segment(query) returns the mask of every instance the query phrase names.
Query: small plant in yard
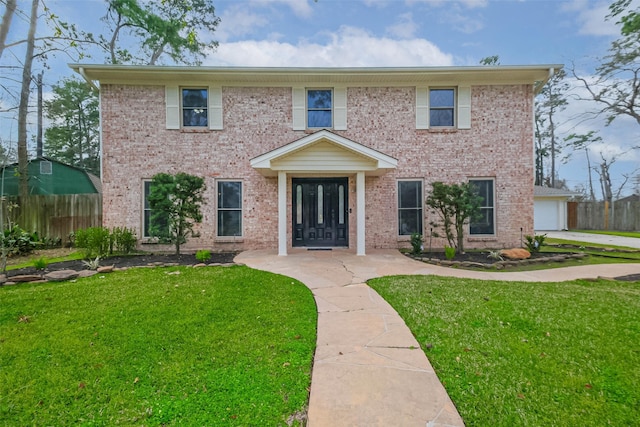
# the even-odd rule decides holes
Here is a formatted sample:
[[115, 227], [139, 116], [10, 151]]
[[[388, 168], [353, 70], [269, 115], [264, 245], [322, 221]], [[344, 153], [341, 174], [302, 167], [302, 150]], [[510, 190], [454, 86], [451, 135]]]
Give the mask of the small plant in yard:
[[100, 256], [97, 256], [95, 259], [83, 260], [83, 264], [90, 270], [97, 270], [100, 266]]
[[456, 252], [456, 248], [454, 247], [445, 246], [444, 251], [445, 249], [445, 256], [447, 259], [448, 260], [452, 260], [455, 258]]
[[546, 238], [546, 234], [541, 235], [534, 235], [536, 236], [526, 235], [524, 236], [526, 240], [525, 245], [530, 253], [535, 253], [539, 252], [541, 248], [544, 244]]
[[211, 252], [210, 250], [198, 250], [195, 255], [196, 259], [201, 262], [204, 263], [208, 262], [211, 258], [212, 257]]
[[501, 254], [500, 251], [501, 250], [490, 250], [488, 253], [487, 258], [489, 258], [495, 261], [503, 261], [504, 259]]
[[45, 270], [48, 265], [48, 261], [45, 257], [41, 257], [33, 260], [33, 265], [36, 270], [41, 272]]
[[421, 253], [423, 249], [423, 239], [421, 234], [417, 233], [413, 233], [410, 238], [410, 242], [412, 247], [412, 254], [417, 255]]

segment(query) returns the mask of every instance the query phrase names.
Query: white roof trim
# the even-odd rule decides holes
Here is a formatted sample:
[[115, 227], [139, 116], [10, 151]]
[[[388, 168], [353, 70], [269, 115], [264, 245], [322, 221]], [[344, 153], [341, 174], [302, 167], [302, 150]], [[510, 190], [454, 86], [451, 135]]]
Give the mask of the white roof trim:
[[[384, 173], [388, 170], [397, 168], [397, 160], [385, 154], [335, 134], [326, 130], [322, 130], [312, 134], [254, 158], [250, 162], [251, 166], [262, 174], [270, 176], [277, 174], [278, 170], [273, 168], [273, 162], [295, 153], [309, 148], [319, 142], [324, 141], [361, 156], [369, 160], [375, 164], [374, 169], [368, 168], [364, 169], [357, 167], [347, 172], [356, 172], [363, 171], [370, 175], [378, 175]], [[318, 165], [312, 172], [321, 172], [324, 170], [322, 165]], [[290, 173], [310, 172], [310, 171], [285, 170]], [[335, 172], [334, 170], [326, 169], [325, 172]]]

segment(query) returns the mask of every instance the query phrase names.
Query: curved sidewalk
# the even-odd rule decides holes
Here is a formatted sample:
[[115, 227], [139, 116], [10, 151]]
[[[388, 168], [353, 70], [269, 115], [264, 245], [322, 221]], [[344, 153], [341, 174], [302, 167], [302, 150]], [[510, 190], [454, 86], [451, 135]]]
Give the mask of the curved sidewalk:
[[331, 426], [464, 426], [463, 422], [424, 353], [404, 322], [390, 305], [364, 283], [368, 280], [377, 277], [402, 274], [433, 275], [508, 281], [562, 281], [580, 278], [612, 277], [640, 273], [640, 264], [625, 264], [584, 266], [526, 272], [508, 273], [467, 271], [436, 266], [412, 260], [395, 250], [370, 250], [366, 256], [356, 256], [352, 251], [335, 249], [330, 251], [292, 250], [288, 256], [280, 258], [275, 251], [247, 251], [238, 255], [235, 260], [250, 267], [297, 278], [313, 291], [318, 310], [317, 346], [314, 360], [308, 417], [308, 427]]

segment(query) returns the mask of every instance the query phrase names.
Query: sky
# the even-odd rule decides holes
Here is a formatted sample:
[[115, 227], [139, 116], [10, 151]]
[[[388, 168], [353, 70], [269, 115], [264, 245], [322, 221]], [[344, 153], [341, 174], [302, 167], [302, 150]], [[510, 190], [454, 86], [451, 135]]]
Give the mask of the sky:
[[[484, 57], [498, 55], [501, 65], [564, 64], [566, 68], [575, 67], [579, 75], [589, 77], [613, 40], [619, 37], [619, 27], [605, 19], [610, 1], [591, 0], [257, 0], [213, 1], [221, 23], [212, 37], [219, 42], [218, 50], [208, 53], [203, 65], [222, 66], [371, 67], [427, 66], [474, 66]], [[589, 103], [572, 101], [567, 109], [558, 116], [560, 136], [597, 130], [604, 141], [590, 151], [592, 163], [601, 161], [600, 155], [617, 158], [611, 169], [614, 193], [623, 181], [623, 174], [629, 174], [640, 166], [640, 150], [628, 150], [631, 146], [640, 144], [638, 124], [630, 119], [619, 119], [606, 128], [601, 120], [584, 120], [584, 112], [594, 107]], [[75, 23], [83, 30], [99, 32], [104, 25], [100, 18], [107, 11], [104, 2], [97, 0], [47, 0], [46, 5], [63, 20]], [[571, 190], [588, 180], [585, 153], [574, 153], [567, 164], [558, 161], [559, 178], [566, 180]], [[49, 58], [49, 69], [45, 71], [45, 81], [49, 89], [60, 77], [73, 75], [65, 63], [76, 62], [64, 55]], [[2, 142], [15, 140], [15, 120], [4, 114], [0, 122]], [[104, 63], [104, 53], [88, 52], [92, 57], [81, 60], [87, 63]], [[15, 39], [24, 28], [24, 23], [18, 23], [9, 35]], [[0, 67], [18, 59], [5, 53], [0, 61]], [[633, 182], [628, 182], [622, 194], [630, 194], [634, 189]], [[597, 176], [593, 174], [597, 196], [601, 196]], [[576, 87], [569, 96], [579, 96], [583, 91]], [[19, 0], [19, 6], [27, 8], [27, 0]], [[571, 153], [566, 150], [558, 156], [562, 158]]]

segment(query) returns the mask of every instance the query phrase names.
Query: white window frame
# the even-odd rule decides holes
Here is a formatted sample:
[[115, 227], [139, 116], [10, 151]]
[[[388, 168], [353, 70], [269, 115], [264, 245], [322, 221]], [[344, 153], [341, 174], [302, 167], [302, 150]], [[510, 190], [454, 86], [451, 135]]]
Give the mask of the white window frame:
[[[183, 130], [191, 130], [200, 131], [204, 129], [215, 130], [223, 130], [223, 110], [222, 87], [216, 86], [208, 86], [192, 85], [176, 86], [165, 86], [166, 129]], [[207, 89], [208, 93], [207, 118], [208, 126], [191, 126], [183, 127], [182, 89]]]
[[496, 236], [497, 223], [496, 212], [496, 206], [497, 202], [496, 195], [496, 182], [495, 177], [474, 177], [468, 179], [469, 183], [476, 181], [490, 181], [492, 184], [492, 193], [493, 205], [490, 207], [485, 206], [481, 206], [481, 210], [492, 209], [492, 219], [493, 233], [472, 233], [471, 228], [471, 223], [468, 224], [469, 230], [469, 236], [473, 237], [490, 236]]
[[[335, 97], [333, 88], [310, 87], [305, 89], [305, 118], [307, 122], [306, 127], [309, 129], [334, 129], [334, 121], [335, 116], [334, 109], [334, 101]], [[331, 122], [329, 126], [311, 126], [308, 121], [310, 111], [325, 111], [328, 109], [321, 109], [311, 108], [308, 103], [310, 91], [329, 91], [331, 95], [331, 106], [330, 110], [331, 116]]]
[[[432, 86], [416, 87], [416, 105], [415, 109], [416, 117], [416, 129], [431, 129], [436, 130], [463, 129], [471, 129], [471, 86], [453, 85], [444, 85], [442, 86]], [[430, 121], [430, 92], [435, 89], [454, 89], [454, 126], [431, 126]]]
[[[181, 128], [186, 129], [200, 129], [209, 127], [210, 119], [209, 102], [210, 104], [210, 92], [208, 87], [204, 86], [181, 86], [179, 89], [180, 115], [180, 124]], [[190, 107], [184, 107], [184, 97], [183, 90], [205, 90], [207, 97], [207, 105], [203, 108], [206, 112], [207, 124], [200, 126], [184, 125], [184, 116], [185, 108], [193, 109]]]
[[[396, 230], [399, 238], [404, 238], [411, 235], [413, 233], [405, 234], [401, 234], [400, 229], [400, 213], [401, 209], [409, 210], [410, 209], [420, 209], [421, 220], [420, 223], [421, 229], [417, 231], [420, 235], [424, 235], [424, 224], [425, 216], [424, 218], [425, 208], [425, 191], [424, 180], [420, 178], [405, 178], [396, 180], [396, 199], [397, 203], [396, 216]], [[403, 208], [400, 207], [400, 182], [416, 182], [420, 183], [420, 187], [421, 207]]]
[[[322, 129], [343, 130], [347, 130], [347, 87], [336, 86], [332, 87], [292, 87], [292, 126], [293, 130], [305, 130], [310, 129], [315, 130]], [[331, 127], [309, 127], [307, 122], [308, 116], [308, 90], [332, 90], [332, 122]]]
[[[236, 239], [244, 237], [244, 199], [243, 201], [244, 193], [244, 181], [240, 179], [219, 179], [215, 181], [216, 195], [216, 239], [222, 240], [227, 239]], [[220, 184], [226, 182], [240, 183], [240, 208], [224, 208], [220, 207]], [[236, 235], [220, 235], [221, 230], [219, 226], [220, 214], [221, 211], [240, 211], [240, 234]]]
[[[432, 128], [443, 129], [452, 128], [456, 128], [458, 120], [456, 116], [457, 108], [457, 89], [454, 87], [428, 87], [428, 97], [429, 101], [428, 116], [429, 126]], [[431, 93], [434, 91], [452, 91], [453, 106], [437, 107], [431, 105]], [[431, 112], [435, 110], [452, 110], [452, 119], [453, 123], [449, 125], [435, 125], [431, 123]]]

